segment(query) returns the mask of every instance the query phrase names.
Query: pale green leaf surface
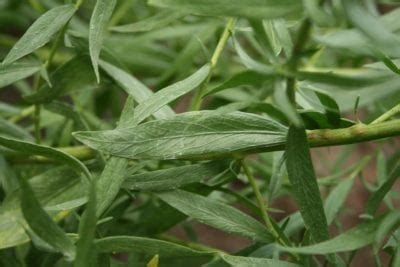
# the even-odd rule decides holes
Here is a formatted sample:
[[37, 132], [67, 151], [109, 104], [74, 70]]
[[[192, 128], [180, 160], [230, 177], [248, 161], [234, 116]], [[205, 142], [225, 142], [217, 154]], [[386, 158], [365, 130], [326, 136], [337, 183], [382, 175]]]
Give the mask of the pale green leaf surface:
[[206, 163], [189, 165], [142, 173], [131, 176], [126, 178], [122, 186], [124, 188], [132, 190], [155, 191], [172, 190], [191, 183], [200, 182], [217, 175], [224, 171], [228, 166], [219, 160]]
[[329, 240], [319, 243], [308, 246], [298, 247], [278, 247], [284, 251], [288, 251], [303, 254], [327, 254], [350, 251], [358, 249], [368, 245], [374, 242], [376, 232], [379, 226], [382, 221], [382, 217], [372, 221], [366, 222], [359, 225]]
[[[59, 211], [71, 209], [84, 204], [85, 188], [80, 182], [80, 179], [72, 169], [68, 167], [58, 167], [50, 170], [34, 177], [29, 180], [36, 197], [41, 203], [47, 211]], [[27, 225], [22, 215], [20, 208], [19, 194], [12, 194], [4, 200], [0, 208], [0, 249], [20, 245], [29, 241], [30, 237], [26, 232]]]
[[86, 166], [80, 161], [74, 157], [61, 151], [51, 147], [36, 144], [24, 141], [21, 141], [4, 137], [0, 137], [0, 145], [9, 149], [19, 152], [32, 155], [37, 155], [46, 157], [68, 164], [73, 167], [79, 173], [81, 172], [85, 174], [88, 179], [92, 176]]
[[372, 43], [371, 46], [374, 49], [382, 50], [383, 52], [391, 54], [393, 56], [400, 57], [400, 49], [398, 45], [400, 41], [400, 38], [389, 30], [379, 18], [373, 16], [365, 9], [362, 6], [358, 1], [352, 0], [342, 0], [343, 7], [346, 14], [349, 19], [361, 32], [365, 34]]
[[210, 16], [237, 16], [267, 19], [276, 18], [291, 14], [295, 14], [301, 12], [302, 6], [300, 1], [292, 0], [269, 0], [265, 1], [261, 0], [199, 0], [195, 1], [187, 0], [149, 0], [149, 4], [191, 13]]
[[207, 64], [201, 68], [189, 77], [185, 79], [160, 90], [148, 98], [143, 102], [137, 106], [135, 110], [134, 117], [134, 125], [138, 124], [170, 102], [191, 91], [197, 88], [208, 76], [210, 72], [210, 66]]
[[273, 241], [273, 237], [262, 224], [249, 216], [230, 206], [217, 202], [205, 197], [192, 193], [181, 190], [176, 190], [170, 192], [158, 193], [157, 196], [170, 205], [178, 210], [202, 223], [209, 225], [226, 232], [239, 235], [250, 238], [250, 239], [268, 243]]
[[185, 15], [185, 13], [179, 12], [171, 12], [170, 10], [166, 10], [160, 12], [155, 15], [139, 21], [131, 24], [122, 25], [116, 26], [111, 28], [112, 31], [119, 32], [127, 33], [140, 32], [150, 31], [156, 29], [164, 27], [169, 24], [176, 20], [177, 20]]
[[63, 253], [67, 258], [72, 259], [75, 257], [75, 246], [71, 240], [66, 234], [52, 219], [42, 208], [39, 202], [35, 196], [33, 191], [31, 187], [27, 181], [23, 178], [20, 179], [21, 191], [21, 206], [22, 212], [27, 223], [32, 231], [41, 239], [50, 245], [55, 249]]
[[95, 259], [96, 255], [93, 242], [95, 237], [97, 219], [96, 212], [97, 199], [96, 194], [96, 183], [97, 182], [93, 181], [89, 189], [89, 193], [88, 202], [85, 210], [79, 224], [79, 231], [78, 229], [79, 238], [76, 244], [76, 258], [74, 263], [74, 267], [85, 267], [96, 266]]
[[100, 54], [103, 44], [104, 37], [107, 25], [112, 15], [114, 9], [117, 2], [116, 0], [97, 0], [90, 20], [89, 37], [89, 50], [92, 63], [96, 76], [98, 82], [100, 81], [99, 66], [98, 68]]
[[9, 64], [15, 61], [24, 56], [29, 54], [48, 43], [53, 36], [67, 23], [74, 14], [76, 10], [75, 6], [71, 4], [60, 6], [54, 8], [50, 10], [45, 13], [35, 21], [25, 33], [12, 48], [4, 60], [2, 64]]
[[15, 82], [28, 77], [39, 71], [41, 67], [40, 64], [28, 63], [13, 63], [15, 64], [4, 65], [0, 65], [0, 88], [7, 86], [14, 83]]
[[261, 267], [259, 266], [268, 267], [299, 267], [299, 265], [288, 262], [272, 259], [251, 257], [235, 256], [225, 254], [221, 254], [220, 257], [226, 262], [232, 266], [237, 267]]
[[101, 252], [139, 252], [151, 255], [159, 254], [162, 257], [190, 257], [210, 255], [214, 254], [214, 252], [199, 251], [180, 245], [174, 243], [161, 240], [143, 237], [127, 236], [115, 236], [111, 237], [108, 237], [96, 240], [95, 243], [97, 249]]
[[174, 159], [179, 158], [206, 158], [241, 152], [252, 149], [271, 148], [283, 145], [285, 141], [286, 127], [270, 119], [254, 114], [238, 112], [226, 114], [215, 114], [208, 112], [194, 112], [175, 116], [170, 119], [150, 121], [139, 126], [108, 131], [90, 132], [77, 132], [73, 135], [79, 140], [92, 148], [109, 153], [115, 156], [135, 159], [142, 158]]
[[[124, 90], [133, 97], [136, 102], [141, 103], [148, 99], [152, 95], [152, 91], [142, 83], [134, 77], [128, 73], [123, 70], [104, 61], [100, 61], [100, 65], [108, 75], [110, 75], [121, 87]], [[159, 118], [166, 118], [171, 116], [175, 114], [172, 109], [167, 106], [165, 106], [154, 114]]]

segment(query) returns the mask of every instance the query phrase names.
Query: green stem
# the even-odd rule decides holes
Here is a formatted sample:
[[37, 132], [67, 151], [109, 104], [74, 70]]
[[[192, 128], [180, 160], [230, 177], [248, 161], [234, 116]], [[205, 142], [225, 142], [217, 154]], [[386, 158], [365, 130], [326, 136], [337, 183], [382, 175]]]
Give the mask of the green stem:
[[[297, 39], [293, 47], [292, 54], [287, 64], [288, 71], [292, 73], [296, 73], [299, 64], [299, 60], [303, 49], [305, 45], [309, 38], [311, 27], [311, 23], [309, 19], [306, 19], [301, 25], [297, 37]], [[294, 106], [296, 102], [295, 98], [296, 84], [296, 79], [293, 77], [288, 77], [286, 87], [286, 92], [289, 100]]]
[[33, 106], [29, 106], [29, 107], [22, 109], [20, 113], [13, 116], [8, 119], [8, 121], [12, 123], [16, 123], [22, 119], [26, 117], [31, 115], [35, 111], [35, 107]]
[[[380, 123], [367, 125], [363, 124], [358, 124], [351, 127], [340, 129], [333, 129], [311, 130], [307, 131], [308, 140], [310, 147], [336, 146], [337, 145], [352, 144], [396, 136], [400, 135], [400, 119], [398, 120], [393, 120]], [[84, 146], [77, 146], [71, 147], [58, 148], [62, 151], [82, 160], [93, 158], [96, 156], [96, 152], [91, 148]], [[12, 161], [19, 162], [52, 162], [52, 160], [44, 157], [34, 157], [27, 158], [23, 155], [14, 153], [12, 154], [8, 153], [8, 156], [12, 158]], [[247, 151], [246, 154], [258, 153], [272, 151], [280, 151], [285, 149], [285, 145], [279, 145], [279, 146], [264, 148], [259, 148]]]
[[[40, 144], [41, 140], [40, 123], [40, 118], [41, 108], [40, 104], [35, 104], [34, 107], [33, 119], [34, 123], [34, 132], [35, 140], [37, 144]], [[35, 77], [33, 89], [36, 93], [39, 89], [40, 81], [40, 74], [38, 73]]]
[[210, 63], [211, 67], [210, 72], [206, 80], [196, 92], [191, 105], [191, 109], [192, 111], [196, 111], [200, 109], [201, 107], [202, 102], [202, 98], [212, 75], [212, 73], [217, 64], [220, 57], [224, 49], [236, 23], [237, 18], [230, 18], [227, 23], [223, 32], [220, 38], [213, 54], [211, 58]]
[[257, 184], [255, 178], [252, 173], [249, 167], [245, 161], [246, 160], [242, 160], [241, 164], [243, 168], [243, 170], [251, 186], [255, 195], [257, 203], [258, 204], [261, 216], [267, 228], [274, 237], [278, 242], [285, 246], [287, 246], [286, 242], [281, 238], [280, 238], [279, 234], [275, 229], [267, 213], [267, 205], [266, 201], [263, 197]]
[[77, 0], [75, 6], [77, 8], [79, 8], [81, 6], [84, 1], [85, 0]]
[[375, 124], [383, 122], [387, 120], [397, 114], [400, 113], [400, 104], [398, 104], [388, 111], [383, 114], [372, 122], [371, 123], [371, 124]]
[[351, 127], [339, 129], [331, 129], [315, 130], [307, 131], [308, 139], [309, 143], [311, 147], [331, 146], [338, 145], [351, 144], [390, 137], [400, 135], [400, 120], [394, 120], [390, 121], [368, 125], [364, 124], [357, 124]]

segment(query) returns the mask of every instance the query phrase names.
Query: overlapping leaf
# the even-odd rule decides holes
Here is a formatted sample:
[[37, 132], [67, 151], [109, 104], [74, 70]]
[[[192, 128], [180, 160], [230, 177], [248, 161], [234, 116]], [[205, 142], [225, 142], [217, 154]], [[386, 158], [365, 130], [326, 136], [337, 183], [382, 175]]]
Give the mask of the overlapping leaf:
[[186, 158], [206, 158], [242, 152], [249, 150], [264, 149], [278, 147], [285, 143], [286, 127], [274, 121], [254, 114], [237, 112], [226, 114], [216, 114], [208, 112], [194, 112], [175, 116], [170, 119], [151, 121], [135, 127], [98, 132], [78, 132], [74, 134], [76, 138], [93, 148], [119, 157], [132, 158], [154, 158], [163, 159]]
[[53, 36], [67, 23], [74, 14], [76, 10], [75, 6], [71, 4], [67, 4], [69, 5], [58, 6], [50, 10], [45, 13], [38, 19], [34, 22], [26, 32], [18, 41], [13, 47], [3, 61], [3, 64], [9, 64], [15, 61], [24, 56], [29, 54], [48, 43]]

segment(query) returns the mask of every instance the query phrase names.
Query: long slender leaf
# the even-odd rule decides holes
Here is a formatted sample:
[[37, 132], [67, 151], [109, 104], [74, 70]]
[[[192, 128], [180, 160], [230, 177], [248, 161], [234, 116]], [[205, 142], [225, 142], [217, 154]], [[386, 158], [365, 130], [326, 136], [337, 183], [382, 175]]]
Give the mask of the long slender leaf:
[[188, 184], [203, 181], [208, 178], [214, 177], [215, 176], [226, 170], [227, 166], [220, 161], [213, 161], [207, 163], [190, 165], [165, 169], [137, 174], [129, 177], [123, 182], [123, 187], [132, 190], [155, 191], [162, 191], [175, 189]]
[[300, 1], [290, 0], [270, 0], [266, 1], [250, 0], [200, 0], [196, 1], [184, 0], [149, 0], [149, 4], [172, 9], [204, 15], [221, 16], [240, 16], [266, 19], [275, 18], [298, 12], [300, 12], [302, 6]]
[[[141, 103], [148, 99], [152, 95], [152, 91], [148, 88], [142, 83], [134, 77], [126, 72], [104, 61], [100, 61], [100, 65], [102, 69], [116, 81], [121, 87], [124, 90], [130, 95], [131, 95], [136, 102]], [[165, 118], [169, 117], [174, 114], [173, 110], [169, 107], [165, 106], [155, 113], [159, 118]]]
[[34, 195], [32, 189], [27, 181], [21, 177], [20, 182], [22, 192], [21, 193], [21, 206], [22, 212], [30, 228], [35, 234], [58, 251], [62, 252], [66, 257], [70, 259], [74, 259], [75, 255], [75, 246], [66, 234], [51, 218], [42, 208], [39, 202]]
[[45, 13], [38, 19], [34, 22], [26, 32], [18, 41], [13, 47], [8, 54], [4, 60], [2, 64], [9, 64], [15, 61], [24, 56], [29, 54], [48, 43], [55, 33], [57, 33], [70, 19], [74, 14], [76, 10], [75, 6], [71, 4], [65, 5], [56, 7], [50, 10]]
[[156, 29], [161, 28], [182, 17], [186, 14], [185, 13], [179, 12], [171, 12], [170, 10], [166, 10], [160, 12], [155, 15], [131, 24], [121, 25], [111, 28], [112, 31], [125, 33], [140, 32], [150, 31]]
[[309, 230], [314, 241], [317, 242], [323, 241], [329, 238], [327, 223], [322, 201], [314, 171], [313, 165], [311, 160], [306, 133], [304, 128], [298, 128], [293, 126], [289, 128], [286, 149], [286, 163], [288, 174], [292, 187], [292, 191], [297, 202], [302, 216], [306, 225]]
[[262, 224], [245, 214], [227, 205], [213, 201], [208, 198], [192, 193], [180, 190], [176, 190], [171, 192], [159, 193], [156, 195], [173, 207], [189, 216], [201, 222], [230, 233], [241, 235], [258, 241], [268, 243], [273, 241], [273, 237]]
[[206, 158], [241, 152], [251, 149], [276, 147], [283, 145], [285, 141], [286, 127], [274, 121], [254, 114], [237, 112], [226, 114], [216, 114], [208, 112], [195, 112], [175, 116], [170, 119], [151, 121], [135, 127], [99, 132], [77, 132], [73, 135], [82, 142], [95, 149], [120, 157], [133, 158], [154, 158], [163, 159], [186, 158]]
[[259, 266], [268, 267], [294, 267], [299, 266], [299, 265], [288, 262], [273, 259], [259, 258], [251, 257], [233, 256], [225, 254], [221, 254], [221, 258], [232, 266], [239, 267], [255, 267]]
[[96, 225], [97, 221], [96, 210], [97, 201], [96, 198], [96, 183], [94, 180], [90, 186], [89, 193], [88, 203], [79, 225], [79, 238], [76, 245], [76, 258], [74, 264], [75, 267], [85, 267], [96, 266], [95, 257], [96, 256], [93, 242], [95, 237]]
[[41, 67], [39, 64], [31, 63], [13, 63], [15, 64], [4, 65], [0, 65], [0, 88], [3, 87], [7, 86], [14, 83], [15, 82], [28, 77], [35, 73], [39, 71]]
[[400, 50], [397, 44], [400, 42], [400, 38], [393, 33], [377, 18], [372, 15], [366, 10], [364, 9], [358, 1], [352, 0], [342, 0], [343, 7], [347, 15], [351, 22], [367, 36], [373, 43], [377, 45], [377, 50], [381, 49], [385, 52], [398, 57], [400, 54]]
[[103, 43], [104, 35], [108, 23], [112, 15], [114, 9], [117, 2], [116, 0], [97, 0], [91, 18], [90, 22], [89, 39], [89, 47], [90, 55], [92, 63], [96, 76], [98, 82], [100, 82], [99, 66], [99, 58]]
[[288, 251], [303, 254], [326, 254], [342, 252], [355, 250], [361, 248], [370, 244], [375, 241], [376, 232], [378, 228], [384, 217], [380, 217], [371, 221], [361, 224], [345, 232], [344, 233], [324, 242], [319, 243], [308, 246], [298, 247], [278, 247], [284, 251]]
[[47, 146], [39, 145], [25, 141], [21, 141], [0, 136], [0, 145], [12, 150], [20, 152], [25, 154], [32, 155], [38, 155], [50, 158], [70, 165], [74, 167], [77, 172], [81, 172], [85, 174], [89, 178], [91, 178], [91, 174], [85, 165], [80, 161], [74, 157], [59, 150]]
[[199, 251], [173, 243], [161, 240], [142, 237], [128, 236], [114, 236], [112, 237], [108, 237], [96, 240], [95, 244], [97, 249], [101, 252], [139, 252], [151, 255], [159, 254], [162, 257], [192, 257], [199, 256], [212, 255], [216, 252]]
[[380, 204], [384, 198], [392, 188], [393, 186], [399, 178], [400, 176], [400, 162], [398, 162], [394, 169], [390, 172], [389, 176], [385, 182], [377, 189], [369, 199], [366, 205], [365, 212], [370, 215], [374, 215], [378, 209]]
[[184, 80], [180, 81], [161, 90], [151, 96], [139, 105], [135, 110], [134, 118], [135, 117], [133, 124], [135, 125], [138, 124], [170, 102], [187, 93], [193, 90], [199, 86], [208, 76], [210, 71], [210, 66], [207, 64], [201, 68], [195, 73]]

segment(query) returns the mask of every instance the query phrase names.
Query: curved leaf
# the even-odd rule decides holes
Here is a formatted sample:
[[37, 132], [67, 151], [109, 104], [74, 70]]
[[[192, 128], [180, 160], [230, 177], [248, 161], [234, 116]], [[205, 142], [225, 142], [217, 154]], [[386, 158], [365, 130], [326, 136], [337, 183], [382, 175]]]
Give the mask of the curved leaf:
[[55, 249], [63, 253], [67, 258], [72, 259], [75, 257], [75, 247], [73, 243], [66, 234], [51, 218], [42, 208], [39, 202], [34, 195], [32, 189], [27, 181], [23, 178], [20, 179], [21, 191], [21, 206], [22, 212], [31, 230], [41, 239], [50, 245]]
[[384, 216], [379, 218], [359, 225], [329, 240], [319, 243], [308, 246], [298, 247], [283, 247], [279, 246], [279, 250], [303, 254], [328, 254], [349, 251], [355, 250], [361, 248], [370, 244], [375, 241], [376, 232], [384, 217]]
[[12, 150], [27, 154], [34, 155], [38, 155], [50, 158], [67, 164], [73, 167], [76, 171], [85, 173], [86, 177], [91, 178], [91, 175], [89, 171], [83, 163], [74, 157], [61, 151], [47, 146], [39, 145], [33, 143], [11, 139], [4, 137], [0, 137], [0, 145]]

